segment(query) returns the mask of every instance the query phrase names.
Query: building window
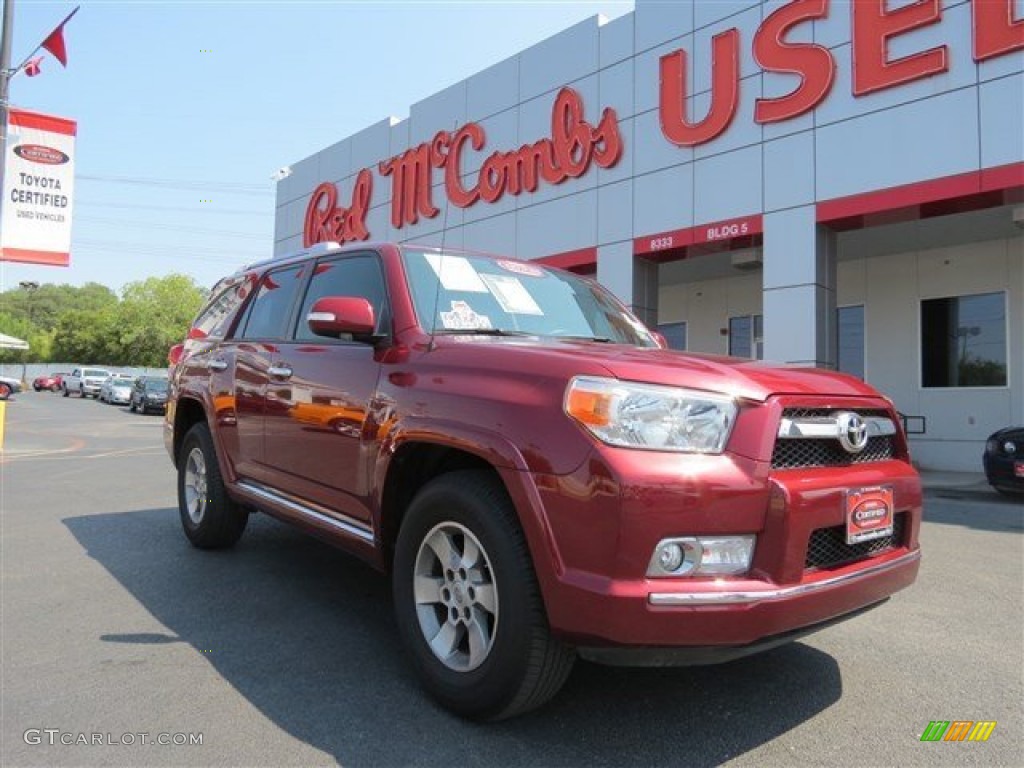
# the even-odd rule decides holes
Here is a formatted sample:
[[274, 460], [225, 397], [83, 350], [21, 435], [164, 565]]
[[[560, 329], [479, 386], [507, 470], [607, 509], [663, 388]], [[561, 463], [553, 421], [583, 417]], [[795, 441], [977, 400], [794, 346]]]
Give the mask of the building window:
[[735, 317], [729, 319], [729, 337], [728, 354], [731, 356], [756, 359], [763, 359], [763, 318], [761, 314]]
[[686, 322], [659, 324], [656, 329], [663, 335], [668, 343], [668, 348], [676, 350], [686, 350], [687, 346], [687, 326]]
[[839, 371], [864, 379], [865, 373], [864, 305], [859, 305], [837, 308], [838, 346], [838, 367]]
[[926, 388], [957, 387], [982, 387], [1003, 386], [1007, 385], [1007, 357], [1005, 293], [995, 293], [922, 300], [921, 310], [922, 386]]

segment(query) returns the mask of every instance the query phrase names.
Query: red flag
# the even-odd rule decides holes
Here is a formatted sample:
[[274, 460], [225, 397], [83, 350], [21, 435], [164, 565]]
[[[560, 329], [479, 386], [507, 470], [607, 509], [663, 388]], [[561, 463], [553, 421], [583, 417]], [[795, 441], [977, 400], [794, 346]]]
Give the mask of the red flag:
[[41, 72], [41, 63], [44, 57], [40, 56], [27, 62], [24, 67], [25, 76], [31, 77], [38, 76]]
[[41, 44], [41, 47], [45, 49], [53, 55], [63, 66], [67, 67], [67, 56], [65, 44], [63, 36], [63, 29], [67, 22], [78, 12], [77, 6], [50, 34]]

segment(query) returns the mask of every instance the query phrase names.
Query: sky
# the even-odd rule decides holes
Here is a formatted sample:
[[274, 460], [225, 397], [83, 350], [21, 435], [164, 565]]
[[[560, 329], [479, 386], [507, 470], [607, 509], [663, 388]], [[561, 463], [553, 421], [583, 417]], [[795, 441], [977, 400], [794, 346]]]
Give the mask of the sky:
[[12, 65], [17, 66], [78, 3], [82, 8], [65, 28], [68, 68], [46, 53], [39, 77], [15, 76], [9, 92], [12, 105], [78, 121], [71, 266], [67, 268], [0, 263], [0, 292], [26, 281], [81, 284], [94, 280], [119, 291], [125, 283], [176, 272], [187, 274], [207, 288], [240, 266], [272, 255], [274, 215], [274, 172], [389, 116], [407, 117], [410, 105], [597, 13], [612, 19], [634, 9], [632, 0], [511, 2], [480, 0], [473, 2], [297, 1], [190, 2], [16, 0]]

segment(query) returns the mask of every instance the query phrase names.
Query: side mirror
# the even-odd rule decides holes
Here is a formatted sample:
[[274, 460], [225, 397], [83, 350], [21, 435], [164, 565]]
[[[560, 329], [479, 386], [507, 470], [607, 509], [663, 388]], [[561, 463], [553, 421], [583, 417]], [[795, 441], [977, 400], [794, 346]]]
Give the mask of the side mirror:
[[668, 349], [669, 347], [666, 337], [661, 333], [653, 330], [649, 332], [655, 339], [661, 349]]
[[342, 334], [351, 334], [353, 338], [373, 336], [376, 326], [376, 320], [373, 308], [367, 299], [360, 297], [345, 297], [329, 296], [317, 300], [312, 307], [306, 319], [310, 330], [316, 335], [336, 338]]

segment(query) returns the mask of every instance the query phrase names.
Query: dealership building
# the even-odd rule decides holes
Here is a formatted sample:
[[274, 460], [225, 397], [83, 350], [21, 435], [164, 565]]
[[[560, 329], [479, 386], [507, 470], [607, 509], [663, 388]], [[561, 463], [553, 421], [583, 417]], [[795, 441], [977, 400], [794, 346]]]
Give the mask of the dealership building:
[[292, 252], [319, 241], [400, 241], [488, 251], [535, 259], [597, 278], [678, 349], [838, 369], [863, 378], [892, 398], [907, 423], [914, 460], [927, 469], [977, 470], [988, 433], [1024, 421], [1024, 5], [1020, 0], [682, 0], [637, 0], [635, 11], [609, 22], [596, 16], [410, 106], [408, 117], [385, 119], [295, 164], [277, 187], [275, 253]]

